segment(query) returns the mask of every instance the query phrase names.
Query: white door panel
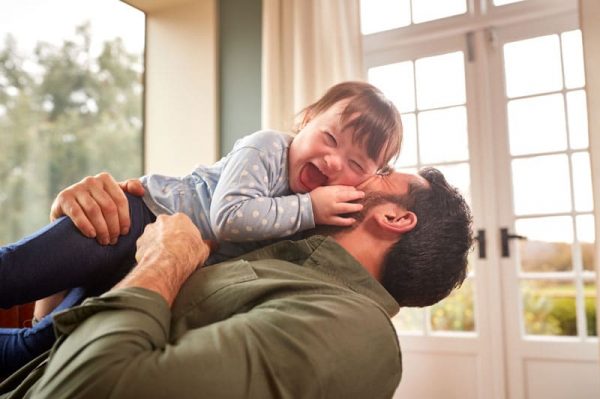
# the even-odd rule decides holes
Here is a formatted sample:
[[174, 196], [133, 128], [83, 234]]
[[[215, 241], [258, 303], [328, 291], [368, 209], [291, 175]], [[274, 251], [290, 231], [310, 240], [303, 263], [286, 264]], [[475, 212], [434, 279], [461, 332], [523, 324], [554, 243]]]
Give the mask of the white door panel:
[[[577, 398], [600, 397], [597, 332], [595, 324], [597, 288], [593, 245], [595, 241], [594, 222], [598, 214], [593, 201], [583, 61], [575, 2], [525, 0], [495, 9], [491, 0], [484, 5], [476, 2], [473, 13], [420, 25], [409, 21], [404, 28], [365, 36], [365, 56], [369, 80], [383, 90], [400, 108], [405, 130], [403, 148], [397, 167], [411, 171], [426, 166], [437, 166], [466, 197], [473, 209], [475, 233], [485, 233], [486, 243], [471, 254], [468, 278], [461, 288], [439, 304], [425, 309], [402, 309], [396, 320], [403, 354], [404, 375], [395, 397], [424, 398]], [[501, 237], [522, 236], [528, 240], [508, 239], [503, 247]]]

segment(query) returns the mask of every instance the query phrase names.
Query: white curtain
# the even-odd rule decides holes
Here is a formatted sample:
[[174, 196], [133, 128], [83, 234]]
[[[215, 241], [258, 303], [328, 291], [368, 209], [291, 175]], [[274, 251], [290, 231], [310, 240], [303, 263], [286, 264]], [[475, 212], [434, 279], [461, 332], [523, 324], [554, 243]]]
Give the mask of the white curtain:
[[329, 87], [342, 81], [363, 79], [362, 51], [362, 42], [360, 29], [359, 0], [263, 0], [262, 73], [262, 127], [289, 131], [293, 124], [293, 117], [304, 107], [317, 99]]

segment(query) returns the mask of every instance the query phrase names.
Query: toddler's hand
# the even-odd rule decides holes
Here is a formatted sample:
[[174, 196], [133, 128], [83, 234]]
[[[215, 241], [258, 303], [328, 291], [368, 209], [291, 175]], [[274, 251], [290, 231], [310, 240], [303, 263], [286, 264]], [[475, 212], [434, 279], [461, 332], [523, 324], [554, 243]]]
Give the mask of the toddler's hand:
[[336, 185], [334, 186], [324, 186], [318, 187], [310, 192], [311, 199], [315, 221], [316, 224], [321, 224], [341, 226], [351, 226], [356, 220], [352, 218], [339, 216], [339, 215], [361, 211], [364, 205], [350, 202], [364, 197], [364, 192], [356, 189], [356, 187]]

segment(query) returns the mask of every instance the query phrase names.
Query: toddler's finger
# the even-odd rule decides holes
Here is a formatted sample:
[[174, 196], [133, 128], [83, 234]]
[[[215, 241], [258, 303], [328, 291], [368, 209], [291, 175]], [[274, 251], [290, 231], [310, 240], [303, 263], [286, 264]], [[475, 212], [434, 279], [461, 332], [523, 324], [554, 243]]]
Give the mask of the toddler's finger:
[[343, 214], [357, 212], [361, 211], [363, 209], [363, 205], [362, 204], [352, 203], [338, 203], [335, 208], [336, 214]]
[[354, 189], [355, 190], [347, 190], [339, 192], [337, 198], [339, 202], [346, 202], [353, 201], [364, 198], [365, 194], [363, 191], [358, 190]]

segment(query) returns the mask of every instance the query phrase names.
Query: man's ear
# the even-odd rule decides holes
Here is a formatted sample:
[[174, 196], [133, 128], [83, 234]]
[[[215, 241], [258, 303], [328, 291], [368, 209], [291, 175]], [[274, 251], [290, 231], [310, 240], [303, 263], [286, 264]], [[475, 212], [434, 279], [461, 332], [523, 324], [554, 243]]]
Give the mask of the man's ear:
[[392, 209], [382, 209], [381, 213], [378, 214], [376, 218], [378, 225], [387, 232], [398, 234], [404, 234], [412, 230], [417, 225], [417, 215], [413, 212], [398, 208], [397, 206]]

